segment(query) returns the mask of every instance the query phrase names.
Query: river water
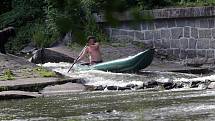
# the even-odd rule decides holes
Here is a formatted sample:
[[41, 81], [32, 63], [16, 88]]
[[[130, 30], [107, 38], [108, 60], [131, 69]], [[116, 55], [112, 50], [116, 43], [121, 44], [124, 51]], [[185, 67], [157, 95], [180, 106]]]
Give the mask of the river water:
[[[97, 91], [75, 92], [68, 95], [51, 96], [32, 99], [19, 100], [1, 101], [0, 104], [0, 120], [29, 121], [77, 121], [81, 120], [88, 121], [104, 120], [115, 121], [125, 121], [160, 120], [168, 121], [177, 120], [175, 121], [184, 120], [191, 120], [208, 121], [215, 120], [215, 90], [211, 89], [205, 89], [204, 86], [199, 86], [195, 88], [190, 88], [188, 83], [188, 86], [169, 90], [155, 89], [150, 89], [118, 91], [102, 90], [104, 91]], [[43, 65], [44, 66], [68, 76], [81, 78], [85, 80], [85, 85], [101, 86], [118, 86], [122, 87], [131, 84], [141, 86], [144, 81], [153, 80], [163, 82], [170, 81], [181, 82], [185, 82], [198, 80], [203, 81], [207, 79], [213, 80], [215, 79], [215, 75], [205, 76], [203, 77], [190, 74], [184, 74], [165, 72], [143, 72], [141, 75], [137, 74], [128, 74], [105, 72], [90, 70], [86, 71], [85, 67], [80, 68], [77, 64], [70, 73], [66, 73], [70, 64], [66, 63], [48, 63]]]

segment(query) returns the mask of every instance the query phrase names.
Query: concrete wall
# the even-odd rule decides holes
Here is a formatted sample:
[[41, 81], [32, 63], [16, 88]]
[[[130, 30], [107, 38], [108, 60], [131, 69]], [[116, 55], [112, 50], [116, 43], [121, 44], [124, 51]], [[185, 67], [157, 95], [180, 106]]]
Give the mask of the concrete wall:
[[[158, 9], [150, 11], [151, 15], [153, 16], [153, 20], [149, 22], [144, 21], [139, 23], [132, 23], [132, 17], [127, 13], [121, 15], [119, 19], [121, 20], [119, 27], [113, 27], [106, 25], [105, 28], [109, 37], [113, 39], [119, 39], [121, 40], [128, 39], [133, 41], [142, 43], [146, 46], [156, 47], [160, 52], [168, 54], [180, 59], [189, 58], [202, 57], [215, 58], [215, 7], [196, 7], [194, 8], [184, 8], [162, 9]], [[105, 19], [101, 16], [97, 16], [97, 21], [100, 23], [106, 23]]]

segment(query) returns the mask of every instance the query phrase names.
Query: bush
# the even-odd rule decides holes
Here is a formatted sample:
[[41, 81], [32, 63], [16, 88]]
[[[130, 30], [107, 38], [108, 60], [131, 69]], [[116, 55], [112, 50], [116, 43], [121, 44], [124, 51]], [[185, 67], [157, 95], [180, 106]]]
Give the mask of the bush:
[[59, 36], [59, 35], [56, 31], [55, 33], [49, 32], [50, 31], [46, 29], [45, 25], [40, 25], [38, 24], [32, 37], [32, 42], [37, 46], [35, 47], [43, 48], [50, 47], [55, 41], [56, 43], [56, 41]]

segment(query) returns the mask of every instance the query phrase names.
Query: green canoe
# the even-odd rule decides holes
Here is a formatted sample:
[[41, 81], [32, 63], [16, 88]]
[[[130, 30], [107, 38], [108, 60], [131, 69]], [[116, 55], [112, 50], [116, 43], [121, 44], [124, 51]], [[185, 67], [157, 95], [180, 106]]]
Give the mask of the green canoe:
[[128, 58], [121, 59], [105, 62], [98, 64], [92, 66], [93, 69], [98, 70], [106, 71], [117, 72], [136, 72], [140, 70], [145, 68], [150, 65], [153, 59], [155, 49], [149, 49], [147, 50], [139, 53], [133, 56], [127, 57]]

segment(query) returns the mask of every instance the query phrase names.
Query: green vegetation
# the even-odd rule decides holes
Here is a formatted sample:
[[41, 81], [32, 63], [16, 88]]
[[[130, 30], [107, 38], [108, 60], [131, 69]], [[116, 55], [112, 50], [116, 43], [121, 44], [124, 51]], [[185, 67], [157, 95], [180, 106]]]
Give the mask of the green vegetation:
[[17, 36], [13, 39], [7, 45], [7, 49], [11, 53], [16, 53], [24, 47], [31, 42], [38, 48], [45, 47], [49, 47], [68, 32], [72, 32], [73, 38], [77, 43], [82, 44], [86, 44], [86, 37], [90, 35], [96, 36], [98, 40], [104, 42], [108, 41], [108, 40], [100, 26], [96, 22], [93, 16], [94, 13], [105, 13], [105, 19], [112, 25], [117, 25], [118, 21], [116, 17], [112, 14], [115, 12], [119, 12], [120, 13], [128, 10], [133, 12], [133, 17], [137, 20], [148, 19], [150, 20], [151, 18], [148, 12], [143, 13], [142, 11], [157, 8], [161, 8], [175, 6], [215, 6], [215, 0], [1, 0], [0, 9], [0, 29], [4, 28], [8, 26], [14, 26], [17, 31]]
[[0, 76], [0, 80], [14, 80], [15, 78], [13, 72], [9, 69], [5, 69], [7, 70], [4, 70], [3, 76]]
[[34, 68], [33, 70], [36, 74], [37, 73], [42, 77], [56, 77], [56, 73], [48, 70], [42, 67], [36, 67], [38, 68]]

